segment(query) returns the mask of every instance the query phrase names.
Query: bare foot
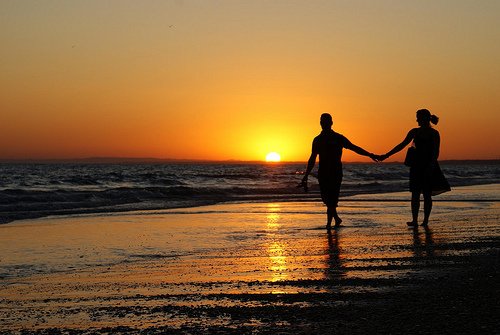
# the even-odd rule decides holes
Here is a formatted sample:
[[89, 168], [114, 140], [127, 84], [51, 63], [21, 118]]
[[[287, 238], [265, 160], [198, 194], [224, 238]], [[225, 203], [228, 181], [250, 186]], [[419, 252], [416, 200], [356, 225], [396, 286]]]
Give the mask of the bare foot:
[[407, 221], [407, 225], [411, 227], [416, 227], [418, 226], [418, 222], [413, 221], [409, 221], [408, 223]]
[[336, 217], [335, 220], [335, 227], [339, 227], [342, 222], [342, 219], [340, 217]]
[[421, 225], [422, 226], [427, 227], [428, 225], [428, 220], [424, 220]]

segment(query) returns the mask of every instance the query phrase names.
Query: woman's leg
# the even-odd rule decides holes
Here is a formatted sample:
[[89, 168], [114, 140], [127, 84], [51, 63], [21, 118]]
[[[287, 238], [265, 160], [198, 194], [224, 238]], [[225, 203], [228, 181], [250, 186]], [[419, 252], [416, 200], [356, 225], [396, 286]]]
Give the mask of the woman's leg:
[[428, 224], [429, 219], [432, 208], [432, 199], [431, 192], [425, 192], [423, 193], [424, 201], [424, 219], [422, 225], [425, 226]]
[[420, 205], [420, 192], [412, 192], [411, 202], [412, 220], [411, 222], [406, 223], [410, 226], [417, 226], [418, 224], [418, 216]]

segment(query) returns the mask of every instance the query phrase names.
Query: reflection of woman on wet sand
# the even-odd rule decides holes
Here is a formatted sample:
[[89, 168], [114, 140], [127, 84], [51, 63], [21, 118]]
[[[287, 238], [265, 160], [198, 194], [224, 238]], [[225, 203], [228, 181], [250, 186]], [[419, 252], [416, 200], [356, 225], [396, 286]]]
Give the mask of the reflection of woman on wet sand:
[[432, 208], [432, 195], [436, 195], [450, 190], [448, 183], [442, 173], [437, 160], [439, 155], [440, 143], [440, 136], [438, 131], [431, 127], [431, 123], [438, 124], [438, 117], [431, 114], [429, 110], [425, 109], [421, 109], [416, 112], [417, 122], [420, 127], [411, 129], [404, 140], [390, 151], [384, 155], [380, 156], [380, 160], [384, 160], [394, 154], [400, 151], [404, 148], [413, 140], [413, 144], [415, 148], [415, 155], [410, 167], [410, 190], [412, 194], [411, 203], [412, 217], [412, 221], [406, 223], [410, 226], [417, 226], [420, 203], [420, 194], [423, 194], [424, 200], [424, 217], [422, 225], [427, 226]]
[[425, 251], [425, 257], [434, 257], [434, 240], [432, 230], [428, 226], [424, 226], [425, 230], [425, 237], [424, 244], [422, 247], [421, 233], [416, 229], [413, 230], [413, 244], [415, 256], [419, 257], [423, 257], [423, 251]]

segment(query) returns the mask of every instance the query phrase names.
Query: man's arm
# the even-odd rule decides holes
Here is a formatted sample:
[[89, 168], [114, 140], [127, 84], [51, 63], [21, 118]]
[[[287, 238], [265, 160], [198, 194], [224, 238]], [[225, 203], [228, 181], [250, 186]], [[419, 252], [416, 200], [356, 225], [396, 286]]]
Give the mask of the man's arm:
[[345, 141], [344, 146], [345, 148], [353, 151], [360, 155], [369, 157], [373, 160], [378, 162], [377, 157], [375, 154], [369, 152], [358, 146], [357, 146], [352, 143], [346, 138]]
[[315, 164], [316, 159], [318, 154], [315, 144], [313, 140], [312, 151], [310, 157], [308, 161], [307, 167], [302, 180], [298, 187], [303, 187], [306, 192], [307, 192], [308, 188], [307, 183], [308, 177], [312, 170]]
[[308, 176], [312, 170], [315, 164], [316, 159], [317, 157], [317, 153], [313, 151], [312, 152], [308, 161], [308, 162], [305, 174], [304, 173], [303, 181], [307, 181], [308, 177]]

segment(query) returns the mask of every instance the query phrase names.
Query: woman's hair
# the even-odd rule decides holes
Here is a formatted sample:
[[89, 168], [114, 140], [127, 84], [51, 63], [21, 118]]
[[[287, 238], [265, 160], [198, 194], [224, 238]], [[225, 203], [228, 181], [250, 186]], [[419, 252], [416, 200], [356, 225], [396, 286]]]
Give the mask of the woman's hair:
[[438, 125], [437, 124], [439, 120], [439, 119], [436, 115], [432, 114], [430, 118], [431, 123], [433, 123], [434, 125]]
[[439, 119], [436, 115], [431, 114], [429, 110], [425, 109], [421, 109], [417, 111], [417, 118], [421, 118], [429, 121], [435, 125], [438, 123]]

